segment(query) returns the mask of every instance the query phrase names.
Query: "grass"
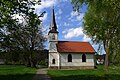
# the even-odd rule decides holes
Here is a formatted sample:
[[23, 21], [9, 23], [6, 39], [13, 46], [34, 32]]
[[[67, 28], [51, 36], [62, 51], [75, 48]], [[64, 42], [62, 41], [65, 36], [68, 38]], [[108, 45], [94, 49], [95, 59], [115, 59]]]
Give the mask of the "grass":
[[0, 65], [0, 80], [32, 80], [33, 77], [36, 73], [36, 69], [34, 68], [28, 68], [24, 66], [20, 65]]
[[109, 67], [109, 69], [108, 70], [104, 70], [104, 67], [102, 66], [98, 66], [98, 68], [97, 69], [83, 70], [48, 70], [48, 74], [52, 77], [52, 80], [120, 80], [120, 67], [116, 67], [116, 66]]

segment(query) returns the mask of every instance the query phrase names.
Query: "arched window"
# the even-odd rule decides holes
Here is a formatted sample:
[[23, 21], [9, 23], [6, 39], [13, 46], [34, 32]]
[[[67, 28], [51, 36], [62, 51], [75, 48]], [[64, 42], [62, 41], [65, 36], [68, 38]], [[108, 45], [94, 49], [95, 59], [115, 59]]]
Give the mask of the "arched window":
[[55, 64], [55, 59], [53, 59], [52, 62], [52, 64]]
[[55, 40], [55, 35], [53, 33], [52, 39]]
[[84, 53], [82, 56], [82, 62], [86, 62], [86, 55]]
[[68, 62], [72, 62], [72, 55], [70, 53], [68, 56]]

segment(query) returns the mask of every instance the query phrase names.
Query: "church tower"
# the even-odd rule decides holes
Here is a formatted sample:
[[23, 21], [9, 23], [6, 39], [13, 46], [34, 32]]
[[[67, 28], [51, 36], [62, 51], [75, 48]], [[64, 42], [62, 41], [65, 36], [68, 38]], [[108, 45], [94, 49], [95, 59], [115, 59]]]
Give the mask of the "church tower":
[[51, 21], [48, 35], [49, 39], [49, 68], [58, 68], [59, 64], [59, 54], [58, 54], [56, 45], [58, 42], [58, 33], [55, 19], [54, 7], [52, 10], [52, 21]]

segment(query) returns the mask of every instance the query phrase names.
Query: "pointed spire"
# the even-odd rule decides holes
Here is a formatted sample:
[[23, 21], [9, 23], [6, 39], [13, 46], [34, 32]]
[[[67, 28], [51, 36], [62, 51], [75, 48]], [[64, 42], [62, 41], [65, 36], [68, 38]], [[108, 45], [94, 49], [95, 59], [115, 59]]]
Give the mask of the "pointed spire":
[[57, 32], [58, 34], [57, 29], [55, 18], [54, 7], [53, 5], [52, 14], [52, 20], [50, 26], [50, 32], [55, 32], [53, 33]]

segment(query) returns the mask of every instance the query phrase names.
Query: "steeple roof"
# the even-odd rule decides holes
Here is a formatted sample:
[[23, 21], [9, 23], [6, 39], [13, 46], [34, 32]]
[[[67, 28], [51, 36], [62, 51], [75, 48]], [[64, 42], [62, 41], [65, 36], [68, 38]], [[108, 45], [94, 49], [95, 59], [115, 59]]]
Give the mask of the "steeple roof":
[[54, 8], [53, 6], [52, 13], [52, 20], [50, 25], [50, 29], [49, 34], [50, 32], [53, 33], [58, 33], [56, 24], [55, 17]]

